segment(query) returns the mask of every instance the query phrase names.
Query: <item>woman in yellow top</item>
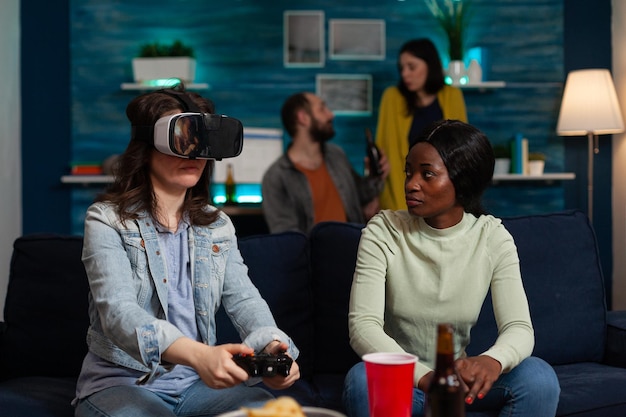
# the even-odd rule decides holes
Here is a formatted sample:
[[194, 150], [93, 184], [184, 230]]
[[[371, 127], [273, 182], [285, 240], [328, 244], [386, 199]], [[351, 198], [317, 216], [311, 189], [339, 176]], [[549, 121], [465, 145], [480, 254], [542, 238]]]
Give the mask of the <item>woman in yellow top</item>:
[[376, 143], [387, 156], [391, 169], [380, 197], [380, 205], [382, 209], [406, 209], [404, 190], [405, 176], [404, 172], [405, 158], [408, 153], [409, 146], [419, 135], [424, 128], [435, 121], [443, 119], [454, 119], [468, 122], [463, 94], [460, 89], [445, 84], [443, 68], [436, 46], [427, 38], [411, 40], [405, 43], [399, 52], [398, 67], [400, 78], [398, 85], [389, 87], [383, 93], [379, 109], [376, 137]]

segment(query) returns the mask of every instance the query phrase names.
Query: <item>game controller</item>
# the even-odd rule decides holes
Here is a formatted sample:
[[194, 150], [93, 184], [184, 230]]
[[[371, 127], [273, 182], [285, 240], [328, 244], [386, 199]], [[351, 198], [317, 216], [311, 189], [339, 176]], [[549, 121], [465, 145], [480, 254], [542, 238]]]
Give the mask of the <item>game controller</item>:
[[261, 353], [257, 354], [235, 354], [232, 359], [252, 377], [271, 377], [277, 375], [288, 377], [293, 360], [289, 356], [284, 353], [273, 355], [265, 353]]

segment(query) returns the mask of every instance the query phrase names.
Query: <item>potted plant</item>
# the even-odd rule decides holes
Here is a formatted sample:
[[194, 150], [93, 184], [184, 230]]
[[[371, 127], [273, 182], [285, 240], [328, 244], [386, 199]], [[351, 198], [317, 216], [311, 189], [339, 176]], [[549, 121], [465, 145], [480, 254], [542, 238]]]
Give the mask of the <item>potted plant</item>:
[[528, 157], [528, 170], [529, 170], [528, 174], [532, 176], [539, 176], [544, 174], [546, 155], [540, 152], [529, 152]]
[[511, 152], [509, 146], [501, 145], [494, 145], [493, 148], [495, 160], [494, 174], [509, 174], [511, 165]]
[[187, 83], [193, 83], [195, 76], [196, 62], [193, 49], [177, 40], [170, 44], [165, 44], [157, 42], [143, 44], [140, 48], [138, 57], [134, 58], [132, 63], [134, 79], [136, 83], [147, 84], [158, 83], [158, 80], [165, 80], [175, 78]]
[[451, 78], [452, 84], [460, 84], [461, 78], [465, 76], [464, 52], [466, 31], [469, 19], [469, 5], [467, 1], [459, 0], [443, 0], [443, 5], [440, 5], [439, 0], [424, 0], [428, 8], [443, 30], [446, 34], [449, 46], [448, 53], [450, 60], [447, 72]]

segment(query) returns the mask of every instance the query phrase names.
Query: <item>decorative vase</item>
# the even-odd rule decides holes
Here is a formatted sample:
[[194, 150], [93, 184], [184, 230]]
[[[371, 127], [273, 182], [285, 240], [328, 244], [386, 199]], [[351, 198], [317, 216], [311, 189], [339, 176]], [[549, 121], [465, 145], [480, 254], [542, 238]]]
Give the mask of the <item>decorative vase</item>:
[[510, 172], [511, 163], [511, 159], [509, 158], [495, 158], [494, 174], [509, 174]]
[[196, 62], [195, 58], [185, 57], [157, 57], [153, 58], [134, 58], [132, 62], [134, 79], [136, 83], [145, 83], [154, 80], [176, 78], [186, 83], [191, 83], [195, 80]]
[[459, 85], [467, 83], [467, 74], [466, 76], [464, 61], [460, 60], [451, 60], [448, 66], [447, 72], [447, 76], [449, 77], [451, 85]]
[[480, 84], [482, 81], [482, 69], [479, 63], [476, 59], [471, 59], [469, 67], [467, 72], [468, 78], [468, 84]]

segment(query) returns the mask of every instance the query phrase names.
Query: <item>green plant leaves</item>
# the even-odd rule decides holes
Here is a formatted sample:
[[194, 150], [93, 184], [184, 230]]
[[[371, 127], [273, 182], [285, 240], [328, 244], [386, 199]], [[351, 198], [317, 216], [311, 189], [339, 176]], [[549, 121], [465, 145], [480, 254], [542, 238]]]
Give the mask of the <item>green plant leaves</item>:
[[138, 56], [141, 57], [194, 57], [194, 53], [193, 48], [184, 44], [180, 40], [176, 40], [170, 45], [157, 42], [143, 44], [140, 48]]

